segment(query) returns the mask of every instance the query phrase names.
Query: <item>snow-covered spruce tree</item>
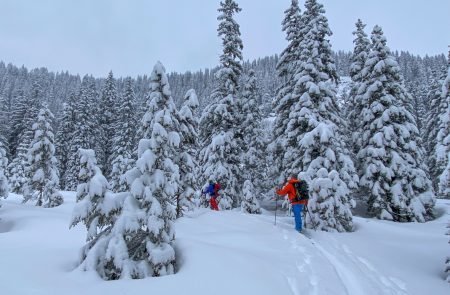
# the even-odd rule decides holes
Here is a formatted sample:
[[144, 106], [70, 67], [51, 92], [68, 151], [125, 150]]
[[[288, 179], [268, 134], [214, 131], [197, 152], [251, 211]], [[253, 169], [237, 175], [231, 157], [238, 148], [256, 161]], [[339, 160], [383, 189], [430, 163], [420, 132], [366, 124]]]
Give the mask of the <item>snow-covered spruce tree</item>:
[[[16, 104], [13, 104], [11, 118], [11, 129], [9, 141], [11, 155], [13, 159], [19, 157], [18, 147], [22, 144], [26, 152], [33, 137], [32, 126], [36, 118], [40, 108], [41, 88], [38, 83], [34, 83], [30, 93], [25, 93], [25, 91], [21, 89], [17, 91]], [[22, 148], [21, 152], [23, 152]]]
[[447, 107], [446, 102], [442, 94], [442, 87], [446, 78], [445, 71], [435, 70], [432, 75], [427, 98], [429, 105], [429, 111], [428, 109], [426, 124], [424, 132], [424, 144], [427, 154], [427, 163], [429, 168], [430, 176], [436, 191], [438, 191], [439, 176], [442, 172], [444, 167], [442, 162], [438, 166], [436, 155], [437, 140], [439, 129], [441, 115], [446, 111]]
[[[180, 178], [176, 157], [180, 150], [180, 129], [177, 111], [172, 98], [167, 76], [162, 64], [158, 62], [154, 67], [151, 76], [150, 92], [148, 98], [148, 108], [142, 120], [143, 125], [142, 132], [144, 138], [139, 141], [138, 158], [135, 168], [127, 172], [127, 180], [131, 187], [131, 195], [125, 203], [133, 204], [128, 210], [134, 210], [127, 213], [131, 220], [127, 223], [123, 223], [118, 231], [128, 235], [127, 242], [127, 252], [118, 259], [112, 260], [120, 276], [143, 278], [149, 276], [161, 276], [175, 273], [176, 260], [174, 246], [175, 235], [173, 223], [176, 217], [175, 209], [171, 202], [179, 192]], [[122, 219], [126, 220], [127, 216], [121, 216]]]
[[21, 120], [17, 127], [20, 133], [13, 132], [17, 135], [18, 139], [11, 140], [14, 142], [18, 142], [18, 146], [13, 149], [15, 152], [14, 157], [8, 167], [8, 176], [10, 184], [10, 190], [15, 193], [21, 194], [24, 193], [29, 176], [27, 174], [29, 162], [27, 154], [34, 136], [33, 125], [37, 118], [41, 103], [39, 102], [42, 95], [42, 90], [40, 85], [35, 82], [29, 95], [25, 96], [21, 102], [21, 106], [14, 115], [14, 119]]
[[439, 130], [437, 135], [436, 156], [436, 165], [445, 167], [439, 177], [439, 182], [438, 191], [440, 197], [450, 199], [450, 63], [447, 77], [444, 82], [442, 88], [442, 98], [447, 106], [446, 110], [440, 115], [439, 123]]
[[27, 183], [27, 178], [25, 172], [27, 165], [27, 148], [25, 148], [25, 144], [21, 143], [17, 149], [17, 154], [18, 154], [8, 166], [8, 173], [9, 185], [11, 192], [18, 194], [22, 194], [26, 183]]
[[0, 140], [0, 199], [3, 198], [7, 198], [9, 192], [8, 181], [6, 176], [7, 168], [8, 161], [5, 148], [2, 142]]
[[252, 184], [256, 186], [256, 190], [252, 194], [259, 194], [262, 189], [262, 183], [265, 178], [264, 174], [265, 174], [267, 168], [265, 158], [266, 156], [264, 152], [266, 146], [263, 137], [263, 133], [261, 129], [261, 123], [262, 117], [259, 102], [257, 95], [257, 80], [254, 70], [249, 70], [248, 78], [243, 88], [242, 99], [243, 104], [242, 109], [242, 114], [245, 120], [242, 122], [243, 132], [244, 152], [243, 156], [244, 170], [243, 174], [245, 180], [250, 180]]
[[70, 142], [70, 150], [64, 182], [67, 190], [75, 190], [77, 186], [77, 176], [80, 169], [78, 150], [81, 149], [95, 149], [100, 144], [97, 144], [96, 129], [96, 123], [95, 118], [99, 115], [92, 112], [97, 109], [95, 105], [95, 81], [93, 78], [86, 75], [83, 79], [78, 97], [75, 106], [75, 125], [72, 139]]
[[116, 131], [116, 116], [118, 116], [117, 112], [125, 110], [114, 110], [118, 101], [116, 87], [116, 80], [114, 79], [112, 71], [110, 71], [104, 85], [100, 99], [100, 114], [99, 125], [100, 129], [99, 131], [101, 140], [100, 141], [100, 149], [97, 158], [102, 169], [104, 175], [110, 175], [111, 171], [111, 162], [113, 158], [111, 157], [113, 148], [115, 131]]
[[285, 17], [282, 23], [283, 30], [286, 34], [288, 45], [281, 54], [276, 68], [278, 76], [281, 78], [281, 85], [277, 90], [276, 99], [274, 105], [275, 111], [277, 116], [275, 121], [272, 141], [268, 148], [271, 157], [274, 164], [271, 170], [272, 177], [278, 178], [278, 184], [286, 179], [289, 173], [284, 164], [284, 154], [287, 141], [286, 136], [286, 131], [289, 120], [290, 112], [292, 106], [295, 102], [292, 96], [295, 84], [294, 80], [294, 76], [299, 65], [300, 45], [303, 39], [304, 30], [302, 28], [301, 12], [299, 6], [298, 0], [292, 0], [290, 7], [285, 12]]
[[3, 126], [0, 130], [0, 145], [2, 145], [6, 153], [7, 158], [9, 154], [9, 144], [7, 139], [10, 137], [11, 127], [11, 105], [2, 93], [0, 91], [0, 126]]
[[[80, 260], [80, 268], [85, 271], [96, 271], [103, 279], [108, 280], [117, 279], [116, 270], [112, 261], [114, 255], [127, 253], [125, 248], [124, 253], [110, 253], [117, 245], [111, 242], [112, 236], [111, 231], [117, 216], [120, 212], [123, 200], [123, 196], [114, 196], [112, 192], [108, 190], [108, 182], [97, 165], [94, 150], [79, 149], [80, 163], [80, 170], [78, 176], [79, 183], [77, 189], [77, 203], [74, 209], [70, 227], [73, 227], [81, 222], [86, 226], [87, 232], [86, 245], [82, 248]], [[120, 261], [119, 256], [116, 260]]]
[[28, 151], [29, 177], [27, 186], [27, 190], [24, 196], [24, 202], [31, 200], [36, 200], [36, 206], [43, 206], [49, 208], [55, 207], [60, 205], [64, 202], [62, 196], [58, 189], [59, 181], [57, 165], [57, 161], [55, 155], [54, 137], [51, 123], [53, 115], [45, 104], [37, 116], [37, 122], [33, 124], [34, 138]]
[[404, 87], [398, 65], [386, 44], [386, 40], [380, 27], [376, 25], [371, 35], [372, 45], [371, 51], [364, 66], [363, 73], [366, 77], [359, 90], [362, 102], [365, 107], [361, 113], [362, 122], [361, 135], [361, 149], [358, 155], [361, 165], [361, 184], [366, 190], [368, 197], [369, 212], [378, 218], [404, 222], [409, 222], [413, 221], [424, 222], [433, 218], [433, 209], [435, 200], [430, 181], [426, 173], [426, 167], [423, 163], [418, 131], [413, 117], [408, 110], [407, 102], [407, 93]]
[[14, 102], [11, 107], [10, 124], [11, 128], [8, 139], [9, 147], [10, 154], [12, 159], [16, 158], [17, 154], [17, 149], [19, 145], [19, 136], [23, 131], [25, 127], [25, 123], [24, 117], [27, 110], [28, 103], [27, 98], [25, 94], [23, 89], [17, 89], [14, 93]]
[[[85, 75], [83, 78], [80, 88], [79, 96], [77, 100], [76, 109], [77, 124], [75, 134], [73, 135], [78, 137], [83, 146], [87, 143], [87, 149], [93, 149], [98, 157], [103, 154], [103, 147], [101, 123], [101, 114], [103, 111], [101, 105], [100, 95], [97, 89], [97, 82], [95, 78], [91, 76]], [[103, 163], [98, 160], [97, 164], [101, 170], [103, 168]], [[76, 156], [78, 162], [80, 157]], [[81, 126], [82, 130], [78, 130]], [[77, 173], [78, 170], [74, 171]], [[77, 120], [81, 119], [81, 121]]]
[[290, 81], [293, 77], [295, 70], [294, 70], [299, 59], [299, 46], [302, 39], [300, 33], [302, 28], [301, 13], [298, 0], [292, 0], [289, 8], [284, 12], [285, 16], [282, 22], [282, 29], [286, 34], [286, 39], [288, 43], [287, 47], [282, 52], [278, 61], [277, 67], [278, 75], [284, 79], [285, 86], [289, 86], [286, 84], [291, 84]]
[[181, 146], [182, 151], [179, 155], [178, 163], [180, 171], [181, 184], [179, 189], [180, 193], [177, 194], [176, 207], [177, 218], [181, 217], [184, 209], [191, 210], [194, 206], [193, 197], [198, 188], [198, 181], [197, 177], [198, 169], [197, 157], [198, 147], [198, 121], [195, 115], [194, 115], [199, 105], [197, 95], [194, 89], [189, 89], [185, 95], [183, 105], [179, 112], [180, 119], [181, 137], [182, 137]]
[[351, 190], [356, 188], [358, 181], [353, 162], [349, 156], [349, 152], [343, 139], [343, 130], [346, 126], [340, 115], [336, 97], [336, 88], [337, 74], [332, 59], [331, 46], [327, 37], [331, 35], [323, 5], [314, 0], [307, 0], [305, 5], [306, 9], [303, 16], [304, 25], [307, 29], [301, 45], [300, 67], [295, 76], [295, 86], [293, 97], [296, 102], [292, 107], [286, 131], [286, 143], [284, 159], [286, 169], [291, 173], [303, 172], [302, 177], [314, 183], [323, 176], [317, 174], [320, 169], [326, 169], [328, 179], [339, 187], [339, 195], [335, 196], [333, 191], [327, 195], [323, 194], [319, 198], [312, 196], [309, 206], [313, 220], [319, 225], [319, 229], [329, 231], [352, 231], [352, 217], [350, 209], [353, 203], [349, 195]]
[[360, 132], [359, 133], [360, 115], [363, 108], [360, 97], [358, 95], [358, 90], [364, 79], [362, 72], [370, 50], [370, 41], [364, 30], [366, 26], [359, 18], [356, 24], [356, 31], [352, 32], [356, 37], [353, 42], [355, 46], [352, 56], [350, 68], [350, 74], [353, 84], [350, 93], [350, 103], [344, 112], [347, 116], [348, 128], [354, 153], [357, 153], [359, 149], [359, 144], [358, 144]]
[[242, 136], [241, 126], [242, 118], [238, 113], [238, 82], [242, 72], [242, 52], [243, 47], [240, 35], [239, 26], [233, 18], [234, 14], [242, 11], [234, 0], [226, 0], [220, 3], [218, 35], [222, 38], [223, 52], [220, 58], [221, 67], [216, 74], [216, 87], [211, 95], [211, 103], [205, 109], [200, 122], [201, 142], [202, 146], [200, 153], [201, 181], [205, 187], [211, 181], [219, 182], [222, 187], [219, 207], [226, 210], [239, 206], [241, 197], [240, 195], [241, 189], [240, 179], [241, 173], [240, 160]]
[[241, 204], [241, 210], [246, 213], [255, 214], [261, 214], [261, 210], [259, 202], [256, 197], [255, 193], [255, 189], [251, 181], [247, 179], [244, 183], [243, 190], [243, 196]]
[[111, 189], [115, 192], [123, 192], [128, 191], [129, 188], [124, 176], [126, 172], [134, 166], [135, 160], [133, 156], [133, 152], [135, 147], [135, 136], [137, 123], [135, 117], [135, 110], [134, 106], [135, 102], [135, 95], [133, 89], [133, 83], [131, 78], [127, 78], [125, 81], [125, 92], [122, 98], [120, 108], [120, 112], [117, 112], [119, 116], [116, 125], [114, 142], [111, 155], [112, 161], [112, 168], [110, 178]]
[[[425, 87], [426, 79], [417, 77], [415, 76], [419, 76], [420, 71], [417, 68], [418, 66], [415, 60], [412, 65], [408, 68], [410, 72], [414, 73], [414, 80], [404, 81], [405, 87], [408, 91], [410, 95], [410, 102], [412, 106], [412, 114], [416, 122], [421, 138], [425, 132], [426, 121], [425, 123], [426, 110], [425, 112], [426, 104], [425, 100], [426, 96], [425, 94], [426, 92]], [[420, 83], [417, 81], [420, 80]]]
[[56, 135], [56, 156], [58, 161], [58, 165], [60, 176], [60, 186], [62, 189], [66, 189], [65, 181], [68, 177], [66, 175], [67, 171], [67, 167], [70, 154], [70, 144], [72, 140], [75, 127], [76, 123], [75, 112], [75, 94], [72, 93], [69, 98], [68, 102], [63, 104], [63, 113], [60, 122], [58, 131]]

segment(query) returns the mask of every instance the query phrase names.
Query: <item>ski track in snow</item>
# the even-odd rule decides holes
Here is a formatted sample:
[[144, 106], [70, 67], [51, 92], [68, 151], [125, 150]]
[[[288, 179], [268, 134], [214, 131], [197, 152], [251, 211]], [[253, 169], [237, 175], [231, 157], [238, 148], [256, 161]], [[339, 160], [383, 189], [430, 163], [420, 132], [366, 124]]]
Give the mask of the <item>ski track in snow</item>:
[[[292, 240], [290, 237], [289, 231], [283, 228], [283, 238], [291, 243], [291, 247], [295, 252], [299, 251], [300, 255], [293, 257], [300, 257], [295, 259], [295, 263], [296, 269], [303, 275], [292, 276], [288, 277], [288, 282], [293, 294], [297, 295], [304, 294], [304, 291], [307, 290], [308, 294], [318, 294], [318, 279], [317, 275], [311, 265], [312, 257], [304, 246], [299, 245], [298, 239], [293, 238]], [[307, 277], [305, 276], [309, 276], [309, 282], [308, 286], [301, 286], [301, 291], [299, 290], [299, 286], [304, 281], [299, 278]]]
[[[322, 246], [316, 243], [316, 247], [322, 255], [324, 255], [333, 266], [346, 287], [347, 289], [347, 294], [371, 294], [408, 295], [403, 285], [397, 284], [400, 280], [395, 281], [384, 276], [378, 271], [365, 259], [352, 254], [346, 245], [336, 246], [340, 244], [336, 241], [326, 244], [335, 249], [335, 253], [339, 253], [341, 255], [333, 255]], [[368, 293], [369, 291], [365, 285], [360, 283], [366, 280], [373, 287], [380, 290]], [[354, 269], [359, 269], [359, 272], [355, 272]], [[351, 264], [352, 268], [347, 265]], [[378, 288], [382, 285], [382, 289]]]
[[[405, 283], [396, 278], [385, 276], [372, 265], [367, 259], [354, 255], [345, 244], [341, 245], [337, 240], [330, 236], [325, 237], [324, 241], [314, 240], [314, 234], [311, 239], [295, 232], [292, 224], [279, 220], [276, 225], [282, 228], [283, 238], [291, 244], [291, 248], [296, 252], [300, 252], [295, 261], [299, 276], [287, 276], [288, 283], [294, 295], [307, 294], [327, 294], [326, 290], [319, 289], [320, 284], [317, 273], [321, 273], [320, 264], [318, 267], [312, 264], [313, 259], [317, 261], [324, 259], [334, 269], [335, 275], [339, 278], [345, 294], [352, 295], [376, 295], [380, 294], [391, 295], [408, 295], [406, 288]], [[309, 285], [305, 287], [302, 278], [309, 277]], [[339, 255], [331, 254], [338, 253]]]

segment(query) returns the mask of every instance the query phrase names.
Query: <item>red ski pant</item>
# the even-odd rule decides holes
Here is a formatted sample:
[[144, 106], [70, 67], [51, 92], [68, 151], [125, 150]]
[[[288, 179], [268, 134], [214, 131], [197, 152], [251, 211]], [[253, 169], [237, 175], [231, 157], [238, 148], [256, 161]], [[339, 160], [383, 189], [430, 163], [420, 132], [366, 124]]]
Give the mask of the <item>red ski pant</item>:
[[218, 204], [217, 206], [216, 198], [212, 197], [210, 199], [210, 205], [212, 209], [212, 210], [219, 211]]

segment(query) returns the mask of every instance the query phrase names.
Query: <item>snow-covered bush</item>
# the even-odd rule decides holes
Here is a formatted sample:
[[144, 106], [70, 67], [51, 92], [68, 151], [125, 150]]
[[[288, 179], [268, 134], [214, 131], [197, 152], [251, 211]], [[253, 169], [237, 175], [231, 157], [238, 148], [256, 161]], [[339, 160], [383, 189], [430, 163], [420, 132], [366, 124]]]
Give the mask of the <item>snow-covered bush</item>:
[[312, 180], [310, 189], [311, 197], [308, 207], [311, 214], [306, 215], [306, 224], [313, 224], [316, 229], [327, 231], [337, 231], [341, 232], [348, 231], [352, 231], [353, 227], [351, 208], [355, 205], [354, 201], [349, 198], [349, 194], [347, 186], [340, 178], [338, 172], [334, 171], [334, 170], [328, 173], [327, 169], [321, 168], [317, 173], [317, 177]]
[[261, 210], [259, 202], [256, 197], [254, 187], [250, 180], [246, 180], [244, 183], [243, 192], [243, 197], [241, 205], [241, 210], [246, 213], [255, 214], [261, 214]]
[[76, 194], [77, 203], [74, 209], [71, 226], [76, 226], [79, 222], [83, 222], [87, 229], [87, 241], [90, 241], [97, 237], [99, 229], [112, 223], [106, 214], [103, 207], [106, 196], [109, 192], [108, 182], [97, 165], [94, 151], [90, 150], [80, 149], [79, 152], [81, 168], [78, 175], [77, 196]]
[[10, 191], [17, 194], [22, 194], [27, 183], [27, 179], [25, 171], [27, 166], [27, 148], [25, 148], [25, 144], [21, 143], [17, 150], [17, 155], [11, 162], [8, 166], [8, 176]]
[[54, 116], [45, 105], [39, 112], [37, 122], [33, 125], [34, 137], [28, 152], [28, 163], [29, 167], [27, 172], [29, 175], [26, 192], [24, 194], [24, 202], [31, 200], [36, 200], [36, 206], [53, 207], [60, 206], [63, 202], [63, 198], [59, 190], [59, 176], [55, 154], [54, 137], [51, 122]]
[[81, 251], [80, 268], [85, 271], [96, 271], [103, 279], [107, 280], [118, 279], [117, 271], [112, 261], [113, 260], [110, 248], [115, 246], [111, 240], [113, 237], [112, 230], [116, 217], [120, 212], [124, 196], [116, 196], [108, 189], [108, 182], [97, 165], [94, 150], [79, 149], [81, 169], [78, 176], [79, 182], [77, 189], [77, 203], [74, 208], [70, 228], [81, 222], [85, 225], [87, 232], [86, 244]]

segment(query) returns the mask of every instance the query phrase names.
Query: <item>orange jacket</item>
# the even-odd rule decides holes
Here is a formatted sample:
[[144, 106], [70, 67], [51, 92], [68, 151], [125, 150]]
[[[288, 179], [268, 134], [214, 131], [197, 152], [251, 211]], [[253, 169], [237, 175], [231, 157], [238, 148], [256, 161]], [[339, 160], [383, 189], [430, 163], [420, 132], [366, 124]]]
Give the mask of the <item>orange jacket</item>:
[[307, 200], [302, 200], [297, 202], [293, 202], [293, 201], [296, 197], [296, 193], [294, 185], [294, 183], [298, 182], [300, 181], [295, 178], [291, 178], [285, 186], [281, 189], [276, 191], [277, 194], [281, 196], [288, 195], [288, 197], [290, 201], [293, 205], [298, 204], [308, 205], [307, 204]]

